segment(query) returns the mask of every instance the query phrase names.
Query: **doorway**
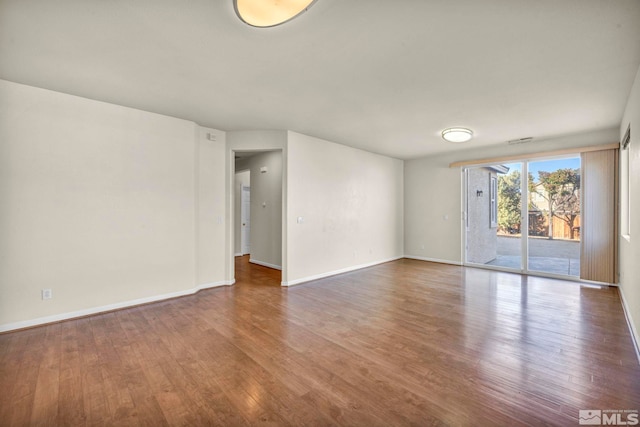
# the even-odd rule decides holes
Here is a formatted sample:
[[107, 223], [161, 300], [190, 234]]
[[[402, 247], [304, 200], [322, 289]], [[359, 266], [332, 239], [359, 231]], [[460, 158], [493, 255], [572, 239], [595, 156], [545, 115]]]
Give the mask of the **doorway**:
[[241, 188], [241, 202], [240, 206], [241, 210], [240, 215], [240, 223], [241, 245], [241, 255], [250, 254], [250, 225], [251, 221], [250, 210], [250, 186], [242, 185]]
[[469, 167], [464, 170], [465, 192], [465, 264], [485, 266], [496, 269], [570, 278], [580, 278], [581, 230], [581, 160], [579, 154], [556, 158]]
[[[281, 281], [283, 236], [282, 230], [283, 220], [283, 156], [281, 150], [266, 150], [261, 151], [234, 151], [235, 169], [234, 197], [233, 228], [236, 260], [234, 271], [234, 277], [252, 277], [250, 273], [257, 267], [275, 270], [270, 275], [277, 275]], [[238, 269], [242, 265], [242, 272]]]
[[240, 256], [250, 254], [251, 248], [251, 236], [250, 232], [251, 216], [250, 202], [251, 194], [251, 171], [247, 169], [235, 172], [234, 181], [234, 250], [235, 256]]

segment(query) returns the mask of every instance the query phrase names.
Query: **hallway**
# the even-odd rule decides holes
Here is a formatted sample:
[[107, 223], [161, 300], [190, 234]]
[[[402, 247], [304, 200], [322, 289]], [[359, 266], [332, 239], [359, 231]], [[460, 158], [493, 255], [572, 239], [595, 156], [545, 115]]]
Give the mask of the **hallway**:
[[253, 287], [263, 287], [267, 286], [272, 287], [281, 287], [281, 271], [249, 262], [250, 256], [249, 254], [241, 256], [235, 256], [235, 282], [234, 286]]

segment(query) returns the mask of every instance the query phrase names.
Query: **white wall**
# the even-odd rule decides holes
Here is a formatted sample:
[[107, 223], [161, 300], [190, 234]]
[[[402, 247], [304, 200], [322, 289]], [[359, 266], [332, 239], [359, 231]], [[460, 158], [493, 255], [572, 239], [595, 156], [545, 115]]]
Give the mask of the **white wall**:
[[[197, 240], [197, 283], [198, 287], [214, 286], [224, 282], [225, 260], [225, 177], [224, 173], [225, 163], [225, 150], [226, 146], [225, 133], [214, 129], [199, 127], [198, 132], [197, 149], [197, 200], [198, 220], [196, 232]], [[215, 141], [208, 140], [208, 135], [213, 135]]]
[[622, 138], [629, 124], [631, 124], [631, 140], [629, 148], [629, 172], [630, 180], [629, 184], [630, 206], [631, 212], [630, 239], [620, 238], [620, 286], [626, 308], [627, 314], [631, 320], [636, 342], [640, 344], [640, 284], [640, 240], [640, 112], [640, 69], [639, 69], [621, 122], [619, 138]]
[[[242, 253], [241, 226], [242, 221], [241, 216], [241, 208], [242, 186], [250, 186], [250, 170], [246, 170], [241, 172], [236, 172], [235, 176], [234, 187], [234, 251], [235, 255], [245, 255]], [[237, 166], [235, 170], [239, 170]]]
[[[403, 252], [403, 161], [371, 153], [289, 131], [288, 136], [287, 190], [289, 199], [287, 209], [288, 225], [287, 254], [288, 276], [286, 284], [293, 284], [330, 274], [401, 257]], [[304, 222], [297, 224], [297, 217], [302, 217]]]
[[449, 164], [456, 161], [472, 160], [511, 155], [521, 155], [567, 148], [612, 143], [619, 140], [618, 129], [609, 129], [601, 131], [536, 141], [526, 144], [509, 146], [505, 144], [488, 148], [473, 149], [473, 141], [467, 143], [468, 149], [447, 154], [405, 161], [405, 211], [404, 230], [405, 256], [458, 264], [462, 262], [462, 207], [461, 196], [462, 174], [460, 168], [449, 168]]
[[[250, 261], [274, 268], [282, 268], [282, 262], [282, 176], [283, 168], [281, 151], [268, 151], [251, 157], [248, 162], [252, 179], [251, 184], [251, 226], [250, 230], [251, 250]], [[262, 167], [268, 168], [266, 173], [261, 172]]]
[[[224, 215], [224, 169], [220, 155], [224, 149], [224, 141], [204, 143], [195, 123], [0, 80], [0, 237], [0, 330], [12, 329], [139, 301], [192, 292], [202, 283], [224, 282], [224, 224], [215, 222], [215, 217]], [[41, 301], [42, 288], [53, 289], [53, 299]]]

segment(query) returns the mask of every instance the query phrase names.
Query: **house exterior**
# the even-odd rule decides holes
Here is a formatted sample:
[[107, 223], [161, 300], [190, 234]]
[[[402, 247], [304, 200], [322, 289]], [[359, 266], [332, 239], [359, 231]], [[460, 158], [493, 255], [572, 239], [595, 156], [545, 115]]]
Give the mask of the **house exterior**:
[[485, 264], [495, 259], [497, 255], [497, 240], [498, 218], [497, 203], [498, 173], [504, 174], [508, 172], [509, 168], [502, 165], [493, 165], [485, 167], [471, 168], [467, 170], [467, 191], [466, 200], [468, 208], [467, 223], [467, 260], [472, 263]]
[[[545, 191], [542, 183], [534, 183], [535, 191], [529, 192], [529, 236], [547, 237], [563, 239], [580, 240], [580, 233], [581, 217], [580, 210], [566, 210], [561, 207], [555, 209], [553, 218], [549, 219], [549, 203], [548, 199], [544, 197]], [[580, 191], [576, 191], [577, 202], [577, 206], [571, 206], [575, 208], [580, 206]], [[549, 232], [549, 221], [552, 220], [551, 236]]]

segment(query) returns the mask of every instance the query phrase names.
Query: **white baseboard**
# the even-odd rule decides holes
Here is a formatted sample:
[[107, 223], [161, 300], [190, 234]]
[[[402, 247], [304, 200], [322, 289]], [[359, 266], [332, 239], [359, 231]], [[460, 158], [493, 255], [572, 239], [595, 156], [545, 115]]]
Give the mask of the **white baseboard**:
[[463, 265], [463, 263], [458, 261], [453, 261], [440, 259], [425, 257], [410, 255], [405, 255], [404, 258], [418, 260], [431, 262], [461, 266]]
[[202, 284], [196, 287], [192, 293], [195, 293], [201, 290], [213, 288], [223, 286], [229, 286], [234, 284], [235, 283], [235, 279], [231, 279], [233, 280], [224, 281], [212, 282], [204, 284]]
[[261, 261], [256, 260], [254, 259], [250, 259], [249, 262], [255, 264], [278, 270], [282, 270], [282, 267], [278, 265], [268, 263]]
[[640, 364], [640, 335], [639, 335], [632, 318], [631, 313], [624, 295], [623, 287], [619, 286], [618, 288], [620, 295], [624, 313], [625, 314], [625, 318], [628, 324], [631, 334], [632, 341], [635, 348], [636, 354]]
[[243, 253], [235, 253], [235, 257], [241, 256], [245, 256], [244, 255]]
[[150, 303], [194, 294], [201, 290], [222, 286], [226, 286], [234, 284], [236, 280], [221, 281], [203, 284], [191, 289], [132, 300], [86, 309], [27, 320], [0, 325], [0, 332], [4, 332], [32, 327], [87, 316]]
[[357, 270], [392, 261], [398, 260], [403, 258], [403, 256], [399, 256], [391, 258], [374, 262], [352, 266], [341, 269], [302, 278], [284, 282], [284, 281], [280, 284], [283, 286], [292, 286], [319, 279], [327, 277], [345, 273]]

